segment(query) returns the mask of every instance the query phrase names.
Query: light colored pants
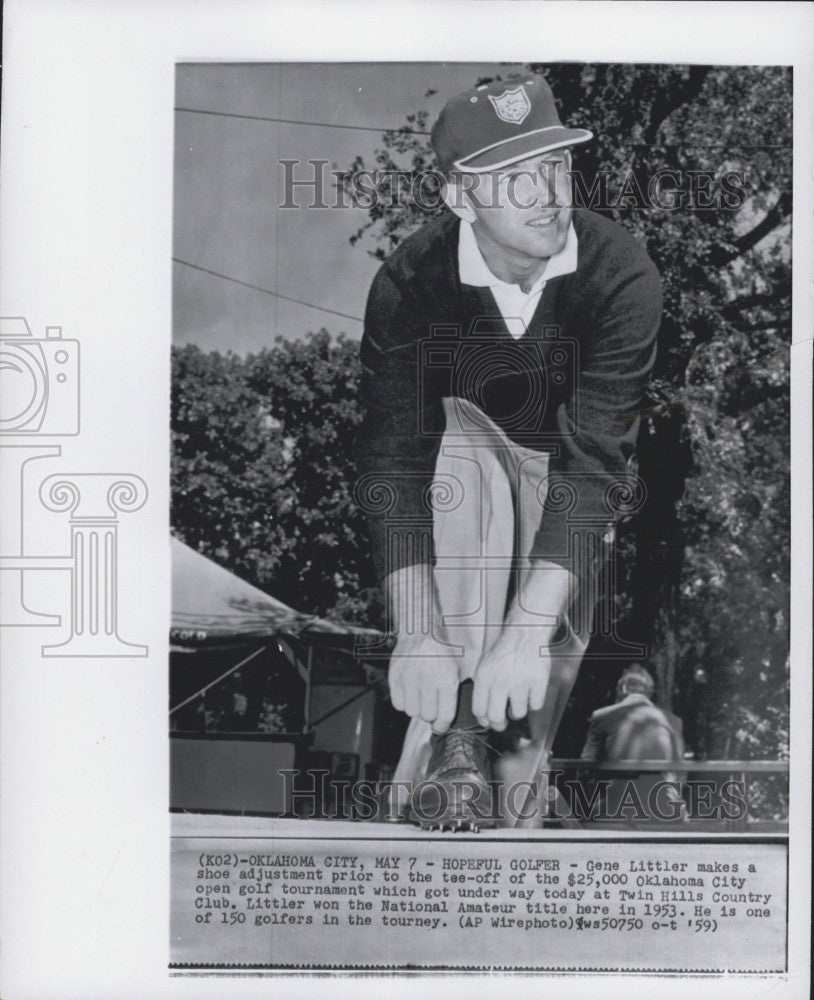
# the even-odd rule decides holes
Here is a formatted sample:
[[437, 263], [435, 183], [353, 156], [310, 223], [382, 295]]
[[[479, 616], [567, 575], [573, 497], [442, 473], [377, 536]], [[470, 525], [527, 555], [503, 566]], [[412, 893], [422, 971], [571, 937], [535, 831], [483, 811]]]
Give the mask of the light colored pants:
[[[477, 664], [501, 634], [508, 602], [517, 586], [517, 570], [529, 565], [528, 556], [542, 517], [548, 482], [548, 455], [513, 443], [474, 403], [456, 397], [443, 400], [447, 423], [435, 469], [433, 532], [436, 560], [434, 574], [446, 637], [465, 652], [458, 656], [460, 680], [471, 677]], [[588, 634], [574, 634], [565, 620], [568, 637], [553, 653], [550, 680], [543, 707], [528, 716], [533, 752], [524, 751], [525, 768], [534, 771], [546, 761], [588, 642]], [[430, 754], [431, 726], [419, 718], [411, 720], [394, 780], [418, 782], [424, 777]], [[528, 609], [540, 613], [540, 625], [554, 622], [542, 609]], [[513, 780], [534, 780], [537, 775], [512, 775]], [[544, 572], [546, 564], [538, 564], [539, 571]], [[550, 563], [550, 571], [560, 570]]]

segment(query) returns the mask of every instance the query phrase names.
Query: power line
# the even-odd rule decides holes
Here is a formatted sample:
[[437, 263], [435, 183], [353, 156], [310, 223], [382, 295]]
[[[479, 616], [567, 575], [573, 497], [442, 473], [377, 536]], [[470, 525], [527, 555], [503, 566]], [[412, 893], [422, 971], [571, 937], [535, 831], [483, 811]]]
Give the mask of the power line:
[[[293, 119], [191, 108], [176, 106], [174, 110], [180, 112], [220, 117], [327, 128], [371, 132], [381, 134], [385, 132], [429, 136], [431, 132], [427, 130], [410, 129], [405, 126], [395, 127], [374, 127]], [[621, 141], [624, 146], [632, 148], [667, 149], [726, 149], [749, 150], [787, 150], [792, 148], [790, 144], [711, 143], [663, 143], [653, 142], [649, 143], [629, 142]]]
[[311, 121], [245, 114], [179, 107], [174, 107], [175, 111], [188, 113], [276, 123], [349, 130], [372, 132], [380, 134], [384, 132], [392, 132], [421, 135], [430, 135], [429, 131], [410, 129], [405, 127], [391, 128], [384, 128]]
[[172, 256], [173, 262], [195, 270], [277, 298], [330, 314], [362, 323], [364, 322], [362, 318], [324, 307], [296, 298], [250, 283], [232, 277], [200, 266]]

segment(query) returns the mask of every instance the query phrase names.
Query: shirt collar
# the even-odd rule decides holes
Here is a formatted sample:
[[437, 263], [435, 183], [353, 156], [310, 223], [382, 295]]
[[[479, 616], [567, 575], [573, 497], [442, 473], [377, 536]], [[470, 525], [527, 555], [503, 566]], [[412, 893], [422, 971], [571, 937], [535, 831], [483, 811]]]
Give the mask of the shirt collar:
[[[514, 288], [518, 287], [503, 281], [495, 276], [488, 266], [480, 250], [471, 223], [462, 219], [460, 226], [458, 248], [458, 260], [460, 280], [465, 285], [494, 287], [499, 286]], [[573, 223], [569, 227], [565, 245], [562, 251], [550, 258], [546, 267], [529, 294], [533, 293], [545, 282], [552, 278], [572, 273], [577, 270], [578, 256], [578, 242]]]

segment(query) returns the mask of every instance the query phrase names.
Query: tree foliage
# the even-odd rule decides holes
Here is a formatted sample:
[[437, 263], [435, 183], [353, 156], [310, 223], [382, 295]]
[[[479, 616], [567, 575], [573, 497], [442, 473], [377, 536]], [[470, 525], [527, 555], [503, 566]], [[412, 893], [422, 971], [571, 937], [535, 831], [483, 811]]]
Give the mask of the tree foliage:
[[353, 501], [353, 442], [359, 421], [357, 345], [341, 337], [332, 340], [324, 329], [300, 341], [277, 340], [273, 347], [242, 359], [234, 354], [206, 353], [191, 345], [173, 351], [173, 431], [172, 526], [184, 542], [301, 611], [367, 624], [378, 621], [378, 597], [364, 521]]

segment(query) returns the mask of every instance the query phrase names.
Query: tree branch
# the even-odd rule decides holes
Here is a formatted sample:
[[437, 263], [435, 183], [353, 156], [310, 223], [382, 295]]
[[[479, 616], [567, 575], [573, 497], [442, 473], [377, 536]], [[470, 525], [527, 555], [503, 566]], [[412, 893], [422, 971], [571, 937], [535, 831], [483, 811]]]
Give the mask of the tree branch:
[[738, 326], [738, 330], [743, 333], [774, 330], [780, 331], [785, 324], [776, 320], [745, 326]]
[[785, 191], [780, 196], [775, 204], [755, 227], [747, 233], [731, 242], [728, 247], [713, 247], [707, 257], [706, 264], [717, 267], [723, 266], [736, 258], [754, 246], [774, 229], [792, 212], [792, 197], [791, 192]]
[[669, 115], [680, 107], [696, 97], [700, 91], [706, 78], [710, 71], [710, 67], [692, 66], [687, 81], [681, 86], [675, 86], [663, 91], [659, 98], [652, 105], [650, 119], [646, 128], [643, 133], [644, 142], [651, 143], [655, 142], [656, 135], [660, 127]]
[[728, 319], [738, 319], [745, 311], [760, 307], [775, 307], [786, 302], [788, 297], [788, 290], [771, 293], [757, 293], [736, 299], [724, 306], [721, 311], [723, 316]]

